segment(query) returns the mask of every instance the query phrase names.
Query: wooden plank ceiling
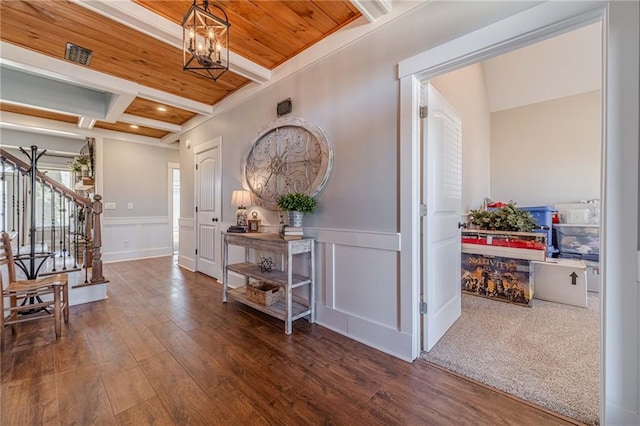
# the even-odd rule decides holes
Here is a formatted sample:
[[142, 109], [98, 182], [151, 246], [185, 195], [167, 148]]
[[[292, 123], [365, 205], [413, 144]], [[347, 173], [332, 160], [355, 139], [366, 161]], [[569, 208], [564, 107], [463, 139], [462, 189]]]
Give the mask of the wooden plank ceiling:
[[[182, 54], [179, 49], [70, 1], [0, 1], [0, 40], [58, 59], [64, 59], [66, 42], [70, 42], [94, 51], [89, 67], [93, 70], [141, 84], [145, 86], [205, 104], [214, 105], [249, 82], [246, 78], [228, 71], [216, 83], [182, 70]], [[230, 47], [232, 51], [268, 69], [272, 69], [358, 18], [361, 13], [347, 0], [265, 1], [225, 0], [214, 3], [226, 11], [230, 24]], [[166, 111], [160, 111], [158, 103], [137, 97], [126, 110], [127, 114], [157, 121], [181, 125], [193, 117], [195, 113], [165, 104]], [[137, 4], [179, 25], [191, 4], [192, 0], [132, 0]], [[166, 130], [134, 128], [123, 122], [110, 123], [98, 122], [95, 126], [160, 138], [167, 134]], [[32, 108], [22, 108], [20, 113], [40, 117], [44, 114]], [[3, 104], [2, 110], [9, 111], [9, 105]], [[58, 119], [49, 113], [48, 119]]]

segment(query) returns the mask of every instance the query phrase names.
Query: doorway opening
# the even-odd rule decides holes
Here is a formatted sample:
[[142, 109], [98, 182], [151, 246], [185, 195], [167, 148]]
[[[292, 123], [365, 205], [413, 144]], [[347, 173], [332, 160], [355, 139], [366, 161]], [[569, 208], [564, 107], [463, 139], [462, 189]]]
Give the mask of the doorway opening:
[[179, 164], [173, 163], [169, 163], [169, 221], [171, 232], [172, 252], [174, 256], [177, 256], [179, 252], [179, 229], [180, 207], [180, 171]]
[[[430, 83], [440, 90], [453, 105], [460, 106], [463, 124], [464, 164], [463, 182], [464, 188], [463, 211], [480, 208], [486, 198], [504, 202], [515, 201], [518, 206], [556, 206], [600, 199], [603, 143], [601, 125], [602, 87], [601, 26], [598, 22], [538, 43], [429, 79]], [[597, 284], [587, 290], [586, 277], [599, 282], [599, 263], [587, 256], [581, 268], [586, 272], [583, 286], [587, 307], [575, 307], [564, 301], [537, 300], [534, 287], [532, 306], [528, 308], [470, 295], [462, 295], [462, 316], [428, 354], [423, 354], [422, 358], [586, 423], [595, 424], [599, 421], [600, 299]], [[580, 239], [561, 236], [554, 244], [561, 252], [550, 255], [549, 264], [566, 254], [561, 251]], [[527, 69], [514, 73], [513, 64], [520, 60], [530, 72], [545, 79], [543, 87], [526, 80]], [[519, 90], [504, 90], [513, 75], [526, 78]], [[561, 72], [573, 66], [579, 69], [566, 80]], [[595, 54], [596, 58], [579, 56], [580, 42], [587, 56]], [[554, 64], [551, 68], [542, 67], [545, 58]], [[562, 372], [574, 377], [576, 381], [568, 383]], [[600, 253], [598, 247], [591, 247], [590, 253]], [[583, 262], [577, 251], [573, 257]], [[598, 217], [588, 225], [600, 223]], [[474, 96], [481, 98], [472, 106]], [[582, 210], [595, 209], [593, 204]]]

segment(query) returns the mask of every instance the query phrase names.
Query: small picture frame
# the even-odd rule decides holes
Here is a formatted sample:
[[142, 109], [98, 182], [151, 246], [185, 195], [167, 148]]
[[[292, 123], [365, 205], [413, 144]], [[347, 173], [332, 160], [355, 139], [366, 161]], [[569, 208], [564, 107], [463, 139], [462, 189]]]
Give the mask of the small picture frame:
[[261, 220], [259, 219], [249, 219], [248, 222], [248, 229], [247, 227], [248, 232], [259, 232], [260, 224]]

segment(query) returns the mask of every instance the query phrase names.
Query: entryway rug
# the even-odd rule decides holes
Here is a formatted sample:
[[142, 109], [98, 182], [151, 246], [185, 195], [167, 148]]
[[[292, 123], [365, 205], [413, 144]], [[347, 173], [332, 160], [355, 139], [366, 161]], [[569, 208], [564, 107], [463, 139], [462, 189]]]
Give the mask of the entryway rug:
[[462, 294], [462, 315], [430, 352], [422, 354], [420, 358], [590, 425], [599, 425], [599, 331], [600, 303], [598, 294], [589, 293], [587, 309], [535, 299], [531, 308], [511, 304], [466, 294]]

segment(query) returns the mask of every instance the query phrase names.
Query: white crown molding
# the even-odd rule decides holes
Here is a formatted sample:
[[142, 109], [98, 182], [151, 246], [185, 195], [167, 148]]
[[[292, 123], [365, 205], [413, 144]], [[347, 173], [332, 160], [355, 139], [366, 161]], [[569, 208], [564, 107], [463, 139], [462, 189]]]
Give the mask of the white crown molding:
[[[81, 0], [73, 0], [71, 1], [103, 16], [127, 26], [181, 50], [182, 46], [182, 27], [129, 0], [109, 1]], [[262, 83], [268, 81], [271, 77], [271, 71], [248, 59], [230, 51], [229, 67], [230, 71], [256, 82]]]

